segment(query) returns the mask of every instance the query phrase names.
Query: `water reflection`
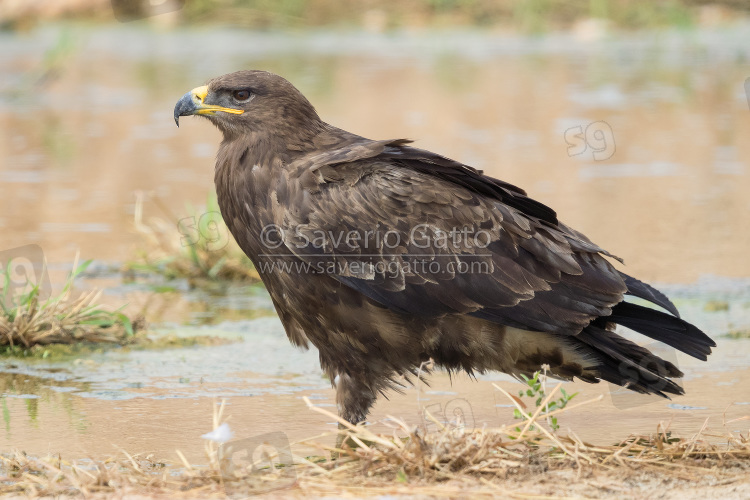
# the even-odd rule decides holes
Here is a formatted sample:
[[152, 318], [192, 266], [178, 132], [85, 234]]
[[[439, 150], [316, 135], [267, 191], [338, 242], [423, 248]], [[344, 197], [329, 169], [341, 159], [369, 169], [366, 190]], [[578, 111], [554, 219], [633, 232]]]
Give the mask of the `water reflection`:
[[[0, 372], [0, 405], [2, 409], [6, 442], [20, 444], [22, 438], [35, 430], [51, 428], [46, 416], [51, 414], [67, 422], [66, 428], [82, 434], [89, 427], [85, 416], [77, 410], [71, 392], [85, 390], [89, 384], [61, 379], [57, 375], [59, 370], [43, 368], [39, 377], [24, 373]], [[13, 370], [15, 365], [9, 364], [4, 369]]]

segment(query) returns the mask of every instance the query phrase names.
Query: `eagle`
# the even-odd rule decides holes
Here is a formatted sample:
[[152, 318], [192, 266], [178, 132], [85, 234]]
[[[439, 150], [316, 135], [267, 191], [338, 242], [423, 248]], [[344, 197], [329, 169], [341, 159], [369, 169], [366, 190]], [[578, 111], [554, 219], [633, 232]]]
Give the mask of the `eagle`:
[[180, 116], [201, 115], [223, 132], [215, 167], [215, 186], [221, 214], [234, 238], [256, 267], [292, 344], [306, 348], [311, 342], [318, 350], [322, 369], [333, 383], [340, 417], [355, 425], [365, 420], [379, 393], [402, 389], [422, 374], [425, 363], [471, 375], [492, 371], [528, 377], [544, 365], [555, 378], [596, 383], [602, 380], [642, 393], [667, 397], [684, 393], [675, 380], [684, 374], [674, 365], [615, 332], [617, 324], [704, 361], [716, 344], [698, 328], [682, 319], [673, 303], [655, 288], [618, 270], [612, 262], [620, 260], [559, 220], [555, 210], [529, 197], [524, 190], [455, 160], [410, 145], [407, 139], [371, 140], [325, 123], [302, 93], [284, 78], [269, 72], [248, 69], [220, 76], [180, 97], [173, 111], [178, 127]]

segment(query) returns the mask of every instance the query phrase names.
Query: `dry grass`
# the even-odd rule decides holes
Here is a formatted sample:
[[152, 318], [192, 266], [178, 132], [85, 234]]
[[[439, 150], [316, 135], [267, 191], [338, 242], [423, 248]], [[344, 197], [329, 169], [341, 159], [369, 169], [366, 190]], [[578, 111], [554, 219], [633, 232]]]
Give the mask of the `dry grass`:
[[[338, 449], [322, 443], [332, 435], [319, 436], [299, 443], [319, 449], [326, 457], [294, 457], [294, 464], [274, 467], [237, 467], [230, 464], [231, 448], [206, 442], [207, 467], [192, 466], [178, 450], [179, 461], [172, 464], [122, 452], [124, 457], [82, 465], [54, 456], [38, 459], [19, 453], [3, 458], [0, 468], [0, 494], [95, 496], [117, 494], [188, 496], [197, 497], [268, 494], [274, 497], [305, 497], [314, 495], [359, 496], [402, 494], [442, 497], [560, 498], [572, 495], [603, 496], [628, 490], [634, 482], [664, 489], [678, 485], [686, 490], [710, 484], [711, 491], [747, 485], [750, 462], [750, 442], [748, 434], [708, 432], [707, 422], [692, 438], [677, 438], [662, 426], [652, 435], [632, 435], [613, 445], [598, 445], [584, 442], [573, 433], [560, 437], [548, 429], [539, 409], [518, 429], [509, 427], [468, 431], [459, 425], [447, 427], [438, 423], [440, 431], [425, 434], [395, 418], [392, 435], [377, 434], [362, 426], [353, 426], [307, 401], [309, 408], [343, 424], [346, 439], [357, 444], [356, 449], [345, 445]], [[214, 429], [224, 423], [223, 404], [214, 415]], [[593, 400], [558, 409], [558, 414], [576, 410]], [[338, 455], [337, 461], [327, 458], [330, 451]], [[518, 400], [498, 387], [516, 405]], [[267, 456], [260, 459], [271, 463], [279, 461]], [[551, 400], [559, 386], [546, 396]]]
[[156, 335], [147, 330], [143, 311], [133, 319], [119, 310], [113, 310], [99, 303], [103, 291], [95, 290], [77, 295], [74, 290], [74, 281], [92, 261], [87, 261], [79, 266], [76, 262], [59, 295], [43, 299], [46, 294], [38, 285], [27, 283], [26, 287], [13, 293], [13, 287], [9, 286], [10, 270], [0, 270], [0, 355], [13, 357], [62, 359], [81, 356], [100, 350], [103, 345], [132, 349], [158, 349], [222, 345], [234, 342], [238, 339], [202, 335], [187, 337], [172, 335]]
[[52, 344], [71, 344], [84, 342], [95, 343], [122, 343], [133, 337], [138, 329], [142, 328], [144, 322], [140, 319], [134, 321], [118, 310], [111, 311], [98, 303], [103, 291], [95, 290], [74, 297], [73, 286], [75, 278], [84, 271], [91, 261], [85, 262], [79, 266], [77, 256], [73, 269], [59, 295], [43, 299], [43, 294], [38, 285], [27, 283], [26, 287], [11, 296], [10, 271], [6, 270], [1, 273], [4, 277], [4, 285], [0, 291], [0, 349], [4, 346], [6, 351], [13, 351], [17, 348], [23, 349]]
[[[137, 252], [137, 258], [134, 262], [128, 263], [123, 271], [126, 275], [141, 272], [160, 275], [168, 280], [177, 279], [186, 279], [191, 287], [203, 287], [222, 282], [244, 283], [248, 284], [260, 282], [260, 277], [250, 261], [236, 244], [221, 217], [215, 195], [208, 198], [206, 209], [201, 213], [193, 209], [194, 215], [181, 219], [172, 214], [157, 196], [142, 193], [137, 193], [134, 221], [135, 230], [142, 237], [143, 245]], [[144, 219], [143, 206], [147, 199], [152, 201], [168, 218], [154, 217]]]

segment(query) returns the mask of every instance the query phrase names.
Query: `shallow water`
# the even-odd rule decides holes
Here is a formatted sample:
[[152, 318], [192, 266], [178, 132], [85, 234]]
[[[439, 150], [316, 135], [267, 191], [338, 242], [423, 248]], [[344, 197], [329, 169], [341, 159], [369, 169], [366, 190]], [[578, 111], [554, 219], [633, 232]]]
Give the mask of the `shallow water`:
[[[203, 459], [203, 443], [198, 437], [211, 429], [211, 405], [226, 398], [235, 436], [245, 438], [282, 430], [292, 442], [335, 429], [333, 420], [309, 410], [302, 399], [305, 395], [315, 404], [335, 413], [335, 395], [328, 381], [321, 376], [315, 350], [304, 352], [289, 345], [279, 320], [273, 315], [252, 320], [223, 322], [216, 325], [163, 327], [162, 332], [183, 335], [213, 335], [239, 339], [236, 343], [220, 346], [138, 351], [109, 350], [72, 361], [0, 360], [0, 382], [4, 428], [0, 434], [6, 445], [36, 454], [62, 450], [77, 456], [106, 457], [116, 452], [114, 444], [128, 450], [172, 457], [176, 448], [197, 462]], [[571, 429], [583, 439], [600, 442], [616, 441], [633, 432], [655, 432], [657, 423], [668, 424], [678, 433], [693, 434], [710, 416], [710, 429], [734, 431], [746, 431], [746, 421], [730, 422], [750, 413], [750, 391], [745, 383], [750, 375], [747, 359], [750, 341], [721, 338], [708, 363], [700, 362], [655, 343], [648, 346], [686, 372], [682, 383], [688, 395], [668, 400], [637, 395], [608, 384], [564, 383], [567, 393], [579, 392], [576, 402], [603, 396], [602, 400], [583, 410], [570, 412], [560, 419], [564, 430]], [[439, 372], [429, 378], [429, 386], [421, 385], [379, 400], [371, 418], [381, 431], [388, 431], [385, 422], [390, 414], [412, 425], [434, 426], [423, 414], [425, 408], [438, 419], [450, 419], [451, 412], [461, 411], [469, 427], [494, 427], [513, 422], [511, 402], [491, 385], [494, 381], [513, 394], [522, 386], [503, 374], [480, 375], [476, 381], [460, 374], [452, 379]], [[723, 325], [750, 327], [748, 316], [750, 294], [736, 295], [725, 311], [705, 312], [706, 300], [688, 291], [676, 301], [686, 319], [701, 325], [715, 325], [708, 331], [720, 331]]]
[[[53, 289], [58, 287], [77, 250], [103, 267], [130, 259], [141, 241], [132, 226], [136, 190], [154, 192], [174, 217], [148, 202], [145, 215], [177, 220], [191, 213], [187, 206], [201, 206], [212, 188], [213, 158], [220, 134], [201, 119], [184, 119], [178, 131], [172, 120], [172, 107], [181, 94], [216, 75], [242, 68], [265, 68], [286, 76], [308, 96], [326, 121], [372, 138], [405, 137], [528, 189], [531, 195], [556, 208], [561, 218], [627, 261], [629, 273], [657, 283], [676, 301], [684, 316], [715, 336], [750, 329], [750, 198], [748, 99], [743, 90], [750, 55], [746, 28], [723, 32], [657, 33], [594, 41], [559, 35], [530, 39], [475, 33], [369, 35], [340, 33], [280, 35], [213, 30], [162, 32], [133, 27], [52, 26], [25, 35], [0, 33], [0, 226], [3, 250], [36, 243], [50, 262]], [[331, 420], [307, 409], [301, 396], [335, 412], [333, 390], [320, 373], [316, 352], [291, 348], [262, 288], [237, 289], [218, 297], [177, 286], [178, 293], [154, 294], [144, 285], [123, 284], [118, 274], [104, 274], [81, 283], [82, 288], [107, 285], [106, 302], [135, 311], [148, 304], [148, 319], [163, 334], [224, 336], [241, 340], [228, 345], [155, 351], [110, 350], [60, 362], [0, 360], [3, 425], [0, 447], [33, 453], [60, 452], [74, 456], [108, 456], [121, 448], [171, 457], [177, 448], [199, 462], [203, 457], [200, 435], [210, 430], [214, 398], [227, 398], [235, 436], [246, 437], [282, 430], [293, 441], [334, 429]], [[708, 364], [668, 352], [685, 372], [686, 396], [670, 400], [631, 398], [607, 385], [565, 384], [581, 401], [603, 393], [604, 400], [560, 420], [584, 439], [615, 440], [631, 432], [648, 432], [671, 419], [674, 430], [695, 433], [707, 417], [715, 427], [749, 413], [748, 341], [722, 338]], [[377, 423], [392, 415], [420, 425], [424, 406], [441, 415], [457, 409], [472, 417], [473, 426], [495, 426], [512, 421], [512, 408], [490, 382], [494, 380], [513, 393], [521, 387], [500, 374], [481, 376], [477, 382], [436, 373], [430, 385], [380, 399], [372, 415]], [[748, 428], [745, 420], [727, 424], [730, 431]]]

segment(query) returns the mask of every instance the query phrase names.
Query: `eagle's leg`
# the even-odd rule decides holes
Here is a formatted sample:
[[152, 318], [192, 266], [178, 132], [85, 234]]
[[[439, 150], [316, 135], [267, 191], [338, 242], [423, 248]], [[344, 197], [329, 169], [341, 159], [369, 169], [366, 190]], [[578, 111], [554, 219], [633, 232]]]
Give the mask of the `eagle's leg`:
[[337, 392], [337, 405], [339, 410], [339, 414], [342, 418], [355, 425], [365, 420], [370, 410], [376, 399], [376, 395], [367, 377], [363, 376], [355, 377], [345, 373], [340, 373], [335, 381]]
[[[376, 392], [372, 385], [372, 379], [364, 375], [354, 376], [344, 373], [339, 373], [335, 380], [337, 395], [337, 405], [340, 417], [350, 423], [356, 425], [365, 421], [370, 409], [376, 400]], [[343, 446], [345, 433], [340, 432], [337, 438], [336, 448], [340, 448]], [[352, 448], [358, 446], [351, 440], [346, 440], [346, 444]], [[339, 430], [344, 431], [348, 428], [339, 423]]]

